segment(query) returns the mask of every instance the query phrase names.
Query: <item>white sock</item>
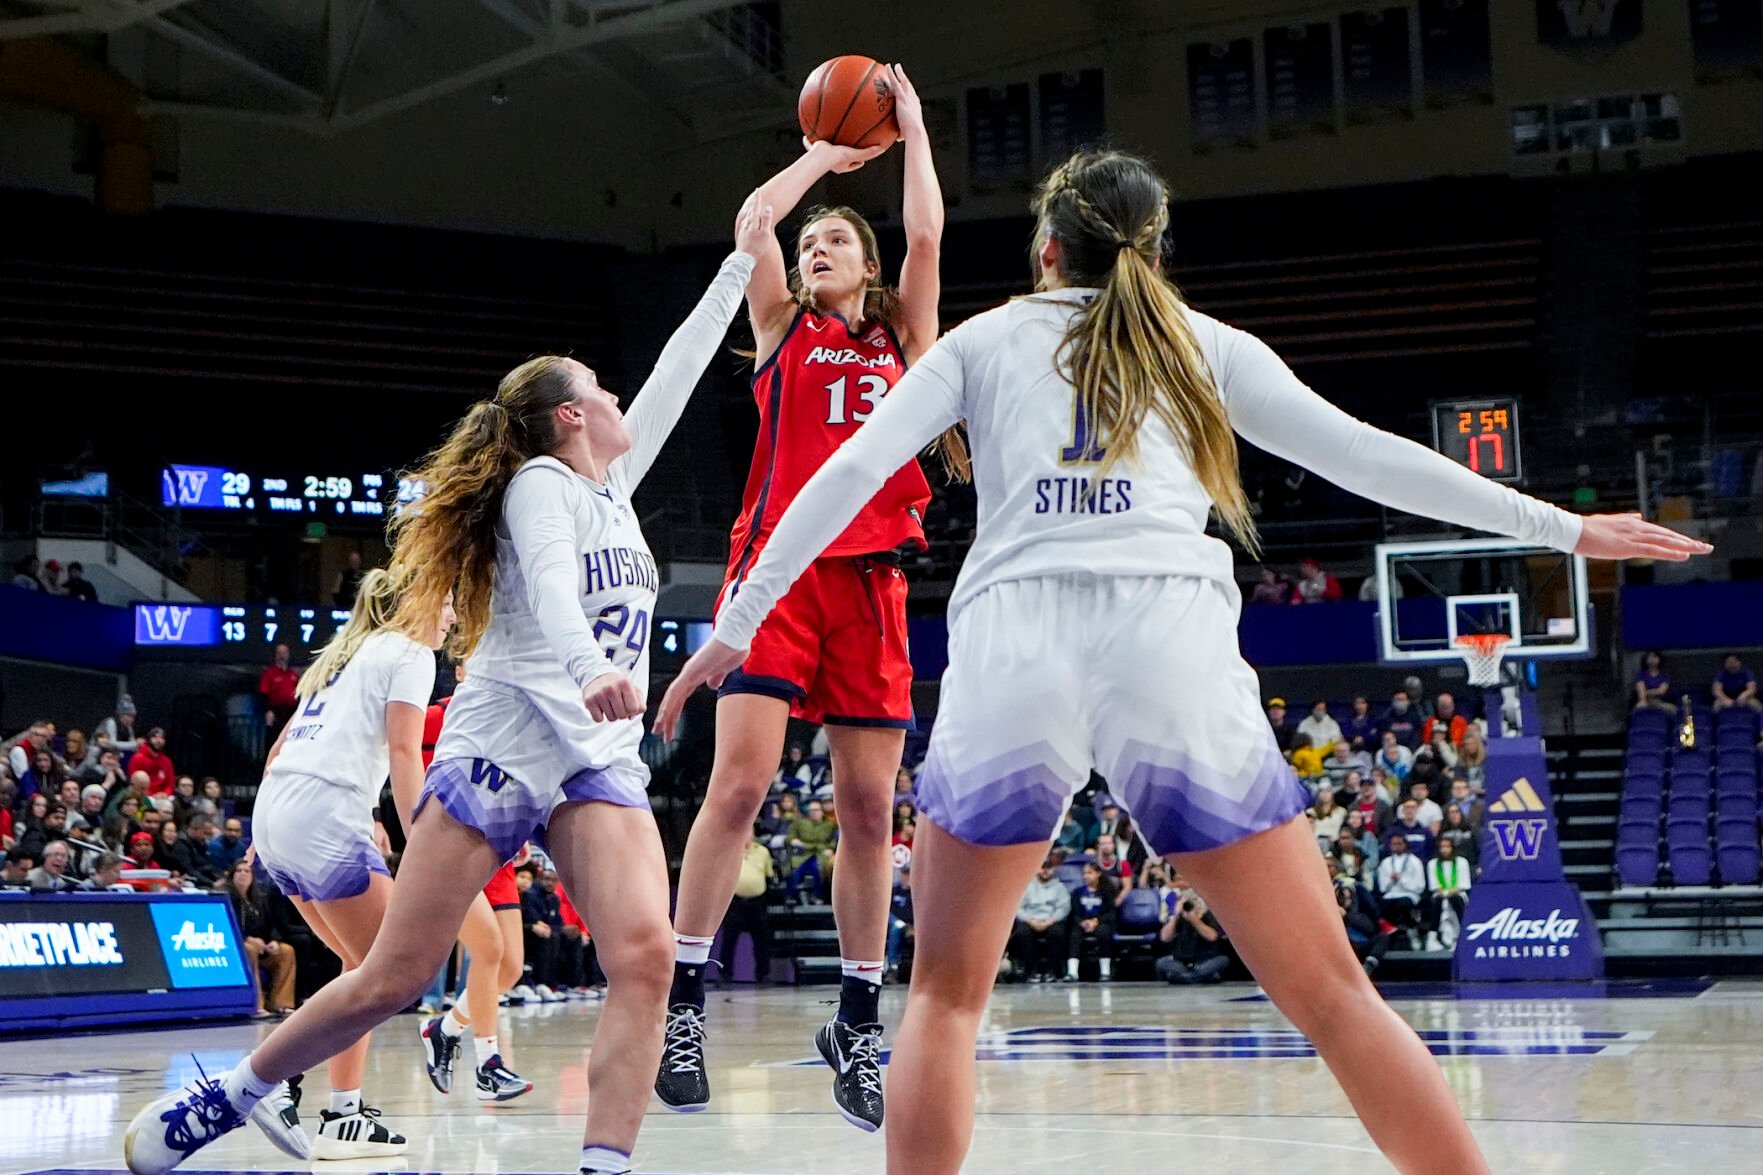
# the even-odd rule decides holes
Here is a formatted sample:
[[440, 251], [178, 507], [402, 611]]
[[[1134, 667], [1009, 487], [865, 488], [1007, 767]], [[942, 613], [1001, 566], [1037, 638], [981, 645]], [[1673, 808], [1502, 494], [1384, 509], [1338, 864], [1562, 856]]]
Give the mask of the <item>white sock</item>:
[[362, 1102], [360, 1088], [347, 1090], [341, 1090], [333, 1089], [330, 1094], [330, 1111], [334, 1114], [353, 1114], [360, 1110]]
[[462, 1017], [468, 1020], [470, 1015], [469, 1004], [469, 992], [460, 995], [452, 1010]]
[[854, 978], [875, 985], [881, 985], [885, 961], [874, 961], [854, 960], [841, 957], [841, 977]]
[[447, 1012], [440, 1020], [439, 1029], [443, 1036], [456, 1039], [463, 1035], [468, 1025], [457, 1016], [458, 1009], [456, 1007]]
[[683, 964], [703, 966], [708, 962], [713, 938], [676, 934], [676, 961]]
[[494, 1034], [475, 1038], [476, 1055], [479, 1059], [480, 1065], [487, 1062], [491, 1057], [499, 1055], [498, 1037]]
[[1100, 976], [1103, 980], [1111, 977], [1111, 968], [1112, 960], [1107, 957], [1103, 957], [1099, 960]]
[[581, 1170], [595, 1172], [604, 1175], [626, 1175], [631, 1170], [629, 1154], [612, 1147], [599, 1145], [585, 1145], [582, 1149]]
[[1076, 979], [1079, 975], [1079, 960], [1075, 958], [1068, 959], [1068, 973], [1071, 978]]
[[276, 1083], [265, 1081], [257, 1076], [250, 1063], [250, 1056], [246, 1055], [223, 1079], [223, 1084], [229, 1100], [242, 1114], [248, 1114], [252, 1108], [275, 1088]]

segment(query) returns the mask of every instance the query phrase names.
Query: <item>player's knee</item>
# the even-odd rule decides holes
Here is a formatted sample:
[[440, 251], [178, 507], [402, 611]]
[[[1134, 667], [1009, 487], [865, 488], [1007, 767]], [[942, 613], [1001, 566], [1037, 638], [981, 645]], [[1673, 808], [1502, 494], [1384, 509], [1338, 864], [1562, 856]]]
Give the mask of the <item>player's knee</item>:
[[698, 817], [699, 821], [709, 820], [713, 828], [731, 835], [747, 837], [769, 790], [769, 776], [732, 771], [718, 778], [713, 777], [705, 803]]
[[627, 992], [653, 995], [664, 1001], [673, 973], [676, 946], [670, 925], [664, 922], [651, 927], [643, 927], [615, 945], [599, 941], [601, 967], [606, 974], [609, 985], [617, 985]]
[[513, 952], [504, 952], [497, 974], [498, 990], [505, 991], [516, 985], [520, 980], [524, 972], [524, 960]]
[[892, 836], [892, 809], [891, 794], [879, 798], [867, 796], [855, 802], [841, 801], [838, 806], [839, 836], [842, 844], [848, 844], [855, 848], [871, 847], [879, 843], [888, 843]]
[[1281, 977], [1265, 987], [1276, 1007], [1306, 1036], [1315, 1039], [1336, 1027], [1357, 1032], [1360, 1021], [1358, 1014], [1371, 1002], [1381, 1005], [1383, 1001], [1355, 961], [1351, 968], [1325, 965], [1306, 974]]
[[411, 966], [387, 965], [374, 965], [371, 960], [357, 971], [358, 1004], [382, 1019], [408, 1008], [422, 994], [436, 968], [431, 968], [426, 972]]

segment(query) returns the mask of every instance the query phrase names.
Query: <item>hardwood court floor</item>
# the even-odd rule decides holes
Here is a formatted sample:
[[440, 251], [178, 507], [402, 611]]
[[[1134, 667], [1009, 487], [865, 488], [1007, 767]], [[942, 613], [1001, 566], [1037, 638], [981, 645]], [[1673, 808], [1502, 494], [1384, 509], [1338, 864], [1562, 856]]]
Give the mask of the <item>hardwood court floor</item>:
[[[1176, 990], [1151, 983], [1004, 988], [994, 1000], [981, 1046], [979, 1123], [968, 1171], [1036, 1175], [1114, 1168], [1313, 1175], [1388, 1171], [1319, 1060], [1252, 986]], [[1390, 988], [1391, 1003], [1430, 1041], [1497, 1172], [1645, 1175], [1673, 1172], [1763, 1172], [1763, 981], [1639, 985], [1466, 995], [1443, 985]], [[708, 1112], [686, 1118], [652, 1109], [636, 1156], [640, 1173], [881, 1173], [883, 1140], [844, 1125], [829, 1102], [827, 1072], [813, 1056], [812, 1032], [829, 1014], [828, 989], [733, 989], [712, 995], [710, 1056], [715, 1100]], [[365, 1088], [369, 1100], [413, 1140], [406, 1162], [391, 1171], [508, 1174], [574, 1171], [586, 1098], [583, 1058], [600, 1005], [574, 1002], [507, 1010], [502, 1033], [512, 1065], [538, 1088], [513, 1103], [486, 1109], [464, 1087], [449, 1098], [435, 1094], [421, 1071], [414, 1016], [400, 1016], [378, 1035]], [[56, 1170], [119, 1171], [122, 1129], [136, 1107], [193, 1073], [192, 1055], [210, 1074], [228, 1069], [264, 1030], [254, 1024], [0, 1042], [0, 1175]], [[285, 1171], [287, 1161], [250, 1127], [218, 1143], [189, 1166], [195, 1171]], [[898, 1020], [900, 993], [888, 992], [883, 1018]], [[358, 1164], [318, 1164], [337, 1172], [370, 1170]], [[309, 1080], [313, 1099], [324, 1096], [322, 1073]]]

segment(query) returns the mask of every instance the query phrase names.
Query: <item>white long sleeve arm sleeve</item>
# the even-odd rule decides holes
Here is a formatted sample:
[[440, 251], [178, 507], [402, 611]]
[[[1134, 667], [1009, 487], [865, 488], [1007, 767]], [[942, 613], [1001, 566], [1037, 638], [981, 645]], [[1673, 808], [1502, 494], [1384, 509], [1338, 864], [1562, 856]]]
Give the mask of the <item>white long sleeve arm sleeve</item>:
[[740, 304], [755, 264], [753, 256], [737, 251], [726, 257], [710, 286], [684, 322], [675, 330], [624, 418], [633, 446], [619, 463], [627, 492], [632, 491], [646, 474], [678, 421], [692, 393], [721, 342]]
[[536, 466], [513, 479], [504, 501], [504, 515], [520, 564], [529, 608], [540, 630], [571, 678], [582, 687], [615, 667], [603, 653], [581, 605], [580, 557], [568, 495], [577, 489], [568, 482], [573, 475], [561, 468]]
[[1578, 544], [1583, 524], [1579, 516], [1477, 475], [1424, 446], [1376, 428], [1344, 412], [1306, 386], [1266, 344], [1246, 333], [1226, 327], [1219, 385], [1232, 425], [1244, 438], [1359, 495], [1403, 511], [1568, 552]]
[[812, 561], [824, 551], [893, 474], [936, 437], [963, 417], [964, 368], [955, 346], [959, 335], [950, 335], [935, 345], [891, 390], [869, 420], [837, 450], [799, 492], [769, 538], [761, 556], [717, 620], [715, 638], [734, 648], [748, 648], [761, 622]]

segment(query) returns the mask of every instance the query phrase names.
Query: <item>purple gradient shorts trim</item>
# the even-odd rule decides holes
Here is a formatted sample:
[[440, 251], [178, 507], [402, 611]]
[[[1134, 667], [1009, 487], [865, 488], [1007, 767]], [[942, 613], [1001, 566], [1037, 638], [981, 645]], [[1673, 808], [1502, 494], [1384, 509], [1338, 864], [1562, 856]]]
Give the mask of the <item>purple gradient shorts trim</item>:
[[312, 902], [331, 902], [356, 897], [366, 892], [374, 875], [391, 876], [378, 847], [369, 840], [355, 845], [353, 854], [337, 856], [327, 852], [323, 861], [293, 865], [273, 862], [260, 846], [257, 859], [265, 875], [284, 896]]
[[511, 860], [528, 841], [544, 846], [544, 830], [553, 812], [563, 804], [575, 802], [605, 802], [627, 807], [649, 807], [643, 771], [620, 764], [577, 772], [549, 791], [516, 779], [486, 759], [460, 759], [432, 763], [412, 816], [419, 813], [432, 796], [455, 821], [482, 834], [503, 861]]

